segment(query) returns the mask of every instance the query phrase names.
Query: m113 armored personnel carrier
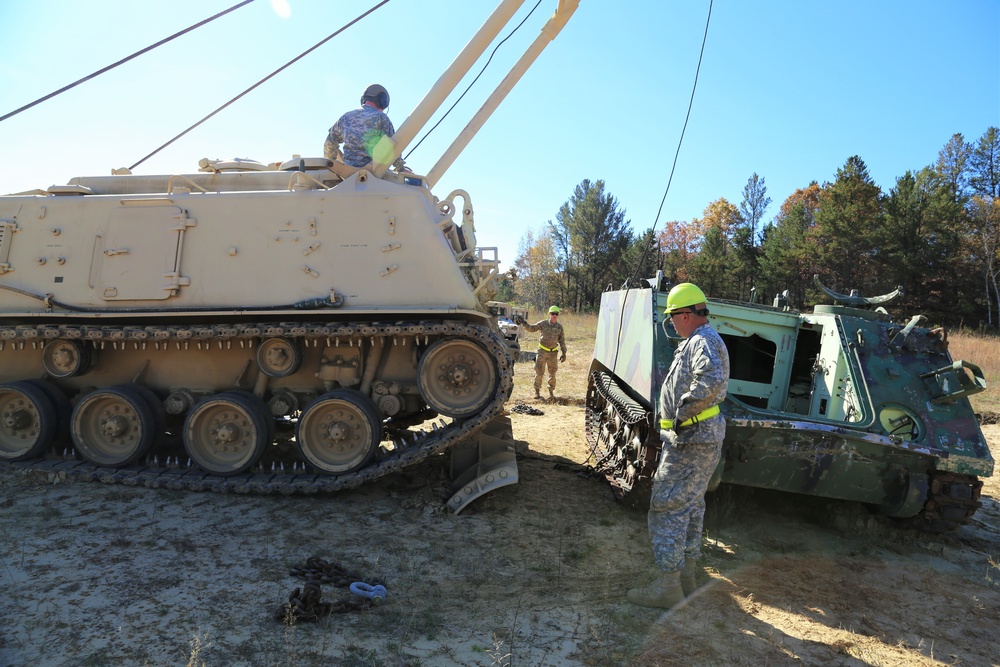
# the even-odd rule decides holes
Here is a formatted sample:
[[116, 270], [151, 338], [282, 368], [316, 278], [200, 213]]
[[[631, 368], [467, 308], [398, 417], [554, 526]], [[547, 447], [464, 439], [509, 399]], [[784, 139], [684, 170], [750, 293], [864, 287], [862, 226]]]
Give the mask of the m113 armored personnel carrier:
[[[460, 443], [473, 443], [500, 414], [512, 388], [511, 358], [486, 303], [496, 293], [497, 249], [477, 247], [472, 200], [463, 190], [436, 197], [431, 188], [576, 8], [576, 0], [562, 0], [536, 40], [427, 175], [389, 169], [521, 5], [523, 0], [504, 0], [390, 140], [384, 137], [373, 162], [360, 169], [327, 159], [295, 157], [282, 164], [202, 160], [198, 173], [166, 175], [119, 174], [74, 178], [66, 185], [0, 197], [0, 463], [132, 484], [253, 492], [313, 492], [358, 486]], [[513, 456], [490, 461], [476, 455], [462, 465], [450, 506], [456, 510], [487, 489], [517, 481]], [[275, 425], [295, 433], [276, 440]]]
[[[924, 517], [932, 529], [946, 529], [967, 522], [979, 506], [980, 478], [992, 475], [994, 463], [967, 397], [985, 389], [985, 380], [978, 366], [950, 358], [945, 331], [920, 327], [923, 316], [916, 315], [903, 324], [894, 322], [881, 306], [898, 293], [869, 298], [830, 291], [814, 280], [835, 304], [816, 306], [812, 314], [746, 303], [709, 301], [710, 324], [724, 338], [732, 361], [727, 400], [721, 406], [728, 423], [723, 455], [709, 488], [722, 482], [866, 503], [895, 518]], [[604, 293], [587, 396], [587, 438], [599, 471], [605, 475], [620, 498], [648, 488], [660, 452], [658, 395], [679, 338], [663, 314], [669, 287], [659, 275], [649, 288]]]

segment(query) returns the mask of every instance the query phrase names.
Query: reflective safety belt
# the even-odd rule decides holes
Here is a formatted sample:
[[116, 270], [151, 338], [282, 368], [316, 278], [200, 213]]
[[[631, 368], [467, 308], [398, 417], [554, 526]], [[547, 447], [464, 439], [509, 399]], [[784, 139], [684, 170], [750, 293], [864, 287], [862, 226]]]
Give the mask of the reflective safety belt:
[[558, 347], [549, 348], [544, 346], [544, 345], [539, 344], [539, 348], [547, 352], [552, 352], [557, 351]]
[[[715, 405], [688, 419], [681, 422], [678, 427], [682, 428], [696, 424], [720, 413], [719, 405]], [[663, 430], [671, 430], [674, 426], [674, 420], [670, 419], [660, 419], [660, 428]]]

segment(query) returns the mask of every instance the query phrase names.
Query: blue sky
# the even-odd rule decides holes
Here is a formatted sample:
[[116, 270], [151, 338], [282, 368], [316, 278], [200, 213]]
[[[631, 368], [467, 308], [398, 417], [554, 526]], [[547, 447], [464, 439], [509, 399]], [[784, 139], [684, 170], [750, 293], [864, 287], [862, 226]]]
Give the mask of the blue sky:
[[[931, 164], [954, 132], [976, 141], [990, 125], [1000, 125], [1000, 4], [997, 0], [808, 2], [804, 0], [715, 1], [697, 92], [674, 179], [660, 220], [691, 220], [721, 196], [738, 205], [748, 178], [755, 172], [764, 178], [772, 201], [766, 220], [796, 188], [832, 180], [850, 155], [860, 155], [884, 192], [905, 172]], [[459, 187], [472, 195], [480, 245], [498, 245], [505, 269], [512, 264], [525, 231], [542, 229], [583, 179], [603, 179], [637, 232], [649, 228], [656, 217], [686, 112], [708, 10], [709, 0], [582, 1], [575, 15], [434, 189], [440, 198]], [[257, 1], [62, 95], [0, 123], [0, 192], [26, 191], [131, 164], [375, 4], [375, 0], [285, 0], [288, 13], [268, 0]], [[136, 173], [194, 172], [200, 158], [246, 157], [265, 162], [321, 153], [326, 131], [342, 112], [354, 107], [367, 83], [382, 82], [391, 93], [390, 118], [399, 126], [496, 5], [490, 0], [394, 0], [135, 169]], [[236, 0], [0, 1], [0, 116], [232, 5]], [[428, 170], [554, 11], [556, 0], [544, 0], [522, 29], [499, 50], [490, 68], [456, 110], [407, 161], [417, 172]], [[517, 14], [515, 24], [535, 5], [528, 0]]]

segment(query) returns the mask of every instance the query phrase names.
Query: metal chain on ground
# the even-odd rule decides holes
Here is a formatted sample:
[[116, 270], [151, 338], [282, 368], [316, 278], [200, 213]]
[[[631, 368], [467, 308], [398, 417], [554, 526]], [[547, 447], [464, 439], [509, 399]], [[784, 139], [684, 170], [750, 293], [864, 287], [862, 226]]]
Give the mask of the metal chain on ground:
[[307, 581], [312, 580], [319, 583], [332, 584], [338, 587], [349, 587], [351, 583], [362, 579], [361, 575], [350, 571], [338, 563], [331, 563], [319, 557], [309, 557], [304, 566], [294, 567], [288, 572], [292, 576]]
[[304, 580], [304, 585], [293, 590], [287, 602], [278, 607], [274, 615], [274, 619], [290, 625], [300, 621], [313, 622], [331, 614], [365, 610], [373, 606], [373, 601], [367, 598], [359, 597], [344, 598], [333, 602], [322, 602], [322, 584], [329, 584], [341, 588], [349, 588], [352, 584], [363, 580], [362, 576], [350, 571], [342, 565], [315, 556], [308, 558], [304, 566], [293, 567], [288, 573], [292, 576]]
[[322, 617], [330, 615], [332, 611], [332, 604], [321, 601], [322, 592], [321, 587], [317, 582], [309, 581], [302, 588], [296, 587], [289, 596], [288, 601], [279, 607], [274, 614], [275, 619], [290, 625], [303, 621], [308, 622], [316, 622]]

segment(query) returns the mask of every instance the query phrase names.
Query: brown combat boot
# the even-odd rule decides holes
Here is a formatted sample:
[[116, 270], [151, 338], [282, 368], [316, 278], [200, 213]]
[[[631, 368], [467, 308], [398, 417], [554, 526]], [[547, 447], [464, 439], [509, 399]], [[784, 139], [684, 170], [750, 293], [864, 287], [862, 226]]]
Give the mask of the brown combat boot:
[[684, 592], [681, 585], [679, 572], [662, 572], [647, 587], [628, 590], [627, 596], [629, 601], [640, 606], [668, 609], [678, 604], [684, 600]]
[[550, 388], [549, 391], [549, 399], [553, 401], [555, 400], [554, 391], [554, 390]]
[[685, 563], [680, 573], [680, 581], [685, 597], [690, 597], [697, 589], [697, 585], [695, 577], [697, 570], [697, 561], [689, 559]]
[[540, 400], [542, 397], [538, 388], [535, 389], [535, 394], [534, 398]]

